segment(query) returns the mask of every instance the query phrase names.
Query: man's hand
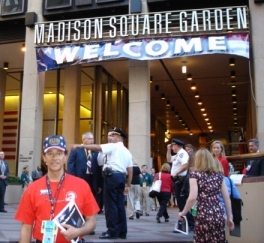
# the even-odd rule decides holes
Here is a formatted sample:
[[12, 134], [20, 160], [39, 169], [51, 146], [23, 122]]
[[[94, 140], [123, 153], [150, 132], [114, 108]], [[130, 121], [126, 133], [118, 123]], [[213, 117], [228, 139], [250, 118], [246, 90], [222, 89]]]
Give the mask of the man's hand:
[[78, 228], [76, 228], [68, 224], [62, 224], [62, 225], [65, 229], [66, 230], [61, 230], [61, 234], [64, 236], [67, 241], [70, 241], [75, 238], [79, 236], [78, 233]]
[[130, 188], [131, 187], [126, 186], [124, 191], [124, 195], [128, 195]]
[[167, 149], [171, 149], [171, 144], [168, 144], [167, 147]]

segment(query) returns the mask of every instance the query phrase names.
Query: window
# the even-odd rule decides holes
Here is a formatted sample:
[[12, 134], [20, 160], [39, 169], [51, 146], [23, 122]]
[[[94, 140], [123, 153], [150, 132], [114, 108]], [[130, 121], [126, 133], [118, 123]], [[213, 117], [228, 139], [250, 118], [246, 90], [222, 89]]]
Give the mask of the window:
[[21, 13], [24, 13], [24, 0], [1, 0], [1, 15], [9, 15]]
[[48, 9], [54, 9], [59, 8], [70, 7], [72, 4], [72, 0], [45, 0], [45, 8]]
[[92, 0], [75, 0], [75, 4], [76, 6], [91, 5], [92, 4]]
[[121, 0], [95, 0], [96, 3], [105, 3], [112, 2], [123, 1]]

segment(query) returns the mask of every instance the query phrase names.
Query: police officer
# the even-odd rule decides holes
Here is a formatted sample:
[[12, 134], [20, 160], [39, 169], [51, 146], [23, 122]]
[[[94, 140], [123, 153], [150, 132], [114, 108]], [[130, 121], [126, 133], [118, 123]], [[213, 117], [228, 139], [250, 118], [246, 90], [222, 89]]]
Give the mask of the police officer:
[[[116, 127], [110, 130], [108, 134], [108, 143], [99, 145], [95, 144], [87, 145], [73, 145], [73, 148], [81, 147], [106, 154], [106, 160], [103, 166], [104, 182], [104, 194], [105, 212], [107, 231], [102, 233], [103, 234], [98, 238], [102, 239], [118, 239], [116, 238], [126, 239], [127, 233], [127, 226], [125, 206], [125, 198], [124, 193], [127, 194], [129, 189], [131, 185], [133, 166], [132, 160], [132, 156], [128, 149], [124, 146], [123, 141], [127, 136], [120, 128]], [[127, 184], [125, 188], [126, 178], [127, 174]]]
[[[171, 144], [168, 144], [166, 158], [167, 156], [167, 162], [172, 163], [171, 174], [171, 176], [174, 182], [174, 188], [176, 200], [179, 207], [179, 211], [182, 211], [185, 205], [186, 201], [185, 197], [182, 197], [181, 194], [183, 183], [186, 177], [189, 165], [189, 157], [188, 153], [184, 150], [184, 142], [178, 139], [173, 138]], [[176, 155], [171, 155], [172, 150], [175, 154]]]

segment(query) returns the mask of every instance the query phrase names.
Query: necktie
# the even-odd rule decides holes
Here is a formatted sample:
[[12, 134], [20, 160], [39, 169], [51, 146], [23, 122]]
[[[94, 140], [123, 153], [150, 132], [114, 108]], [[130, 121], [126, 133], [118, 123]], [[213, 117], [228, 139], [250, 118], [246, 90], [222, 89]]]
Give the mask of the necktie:
[[4, 163], [1, 159], [0, 167], [1, 165], [1, 174], [4, 175], [5, 165], [4, 167]]
[[91, 159], [91, 155], [89, 150], [87, 149], [86, 148], [87, 162], [87, 174], [92, 174]]

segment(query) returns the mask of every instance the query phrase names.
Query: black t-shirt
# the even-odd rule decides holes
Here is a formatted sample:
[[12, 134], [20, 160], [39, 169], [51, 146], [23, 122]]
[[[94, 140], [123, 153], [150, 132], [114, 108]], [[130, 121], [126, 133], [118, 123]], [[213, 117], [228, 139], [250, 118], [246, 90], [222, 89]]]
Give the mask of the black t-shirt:
[[133, 172], [131, 184], [136, 185], [140, 184], [140, 179], [139, 175], [141, 174], [140, 168], [136, 165], [133, 165]]

